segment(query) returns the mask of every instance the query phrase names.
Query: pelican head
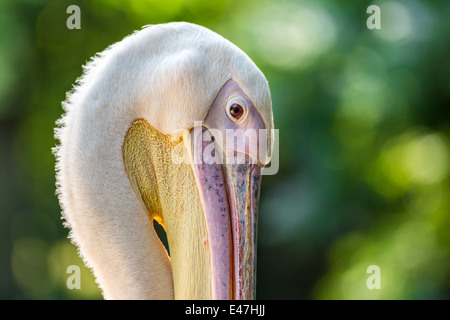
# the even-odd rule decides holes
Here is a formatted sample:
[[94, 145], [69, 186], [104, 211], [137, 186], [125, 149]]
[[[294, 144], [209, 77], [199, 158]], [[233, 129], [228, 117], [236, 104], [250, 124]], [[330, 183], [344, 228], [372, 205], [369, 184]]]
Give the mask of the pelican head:
[[[110, 299], [250, 299], [255, 297], [256, 239], [257, 213], [262, 168], [270, 159], [270, 152], [273, 141], [271, 134], [257, 135], [263, 130], [270, 131], [273, 127], [272, 109], [268, 84], [263, 74], [244, 52], [222, 37], [204, 27], [182, 22], [149, 26], [127, 37], [96, 56], [85, 68], [84, 73], [64, 103], [65, 115], [59, 120], [56, 136], [61, 141], [55, 152], [57, 159], [57, 188], [65, 222], [70, 229], [70, 238], [78, 247], [80, 255], [92, 270], [105, 298]], [[170, 257], [153, 228], [154, 219], [166, 229]], [[266, 146], [268, 151], [261, 156], [260, 146]], [[226, 138], [237, 132], [232, 139]]]

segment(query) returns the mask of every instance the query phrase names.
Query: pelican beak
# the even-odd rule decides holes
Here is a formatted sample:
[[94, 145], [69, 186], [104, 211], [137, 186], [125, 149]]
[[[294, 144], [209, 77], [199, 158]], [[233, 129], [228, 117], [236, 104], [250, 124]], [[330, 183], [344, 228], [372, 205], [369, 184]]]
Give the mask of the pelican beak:
[[[257, 211], [259, 196], [261, 167], [245, 152], [235, 151], [243, 156], [243, 161], [234, 163], [229, 161], [210, 161], [211, 152], [219, 155], [223, 151], [215, 152], [216, 142], [203, 138], [203, 133], [210, 134], [210, 129], [200, 126], [200, 135], [194, 134], [195, 130], [185, 131], [180, 139], [162, 134], [154, 128], [144, 119], [137, 119], [127, 133], [123, 148], [125, 168], [137, 196], [141, 198], [152, 220], [157, 220], [166, 230], [169, 246], [175, 299], [255, 299], [255, 289]], [[179, 162], [184, 158], [187, 162]]]
[[201, 199], [207, 227], [210, 247], [212, 291], [212, 298], [221, 300], [228, 299], [255, 299], [256, 268], [257, 226], [257, 216], [261, 176], [261, 170], [260, 165], [256, 163], [247, 155], [243, 155], [241, 163], [217, 163], [217, 161], [211, 161], [211, 154], [217, 153], [214, 142], [203, 138], [208, 129], [202, 127], [201, 134], [194, 134], [191, 139], [194, 156], [194, 170]]
[[227, 172], [226, 176], [228, 196], [230, 207], [230, 211], [233, 248], [233, 290], [235, 299], [255, 299], [256, 275], [257, 222], [257, 218], [259, 197], [260, 181], [260, 167], [256, 164], [242, 164], [228, 165], [225, 167]]

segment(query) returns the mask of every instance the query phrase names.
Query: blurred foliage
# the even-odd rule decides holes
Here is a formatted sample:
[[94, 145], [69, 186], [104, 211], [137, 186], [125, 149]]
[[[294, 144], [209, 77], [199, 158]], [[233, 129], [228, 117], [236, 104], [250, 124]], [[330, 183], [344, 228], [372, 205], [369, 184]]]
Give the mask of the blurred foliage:
[[[265, 74], [271, 86], [276, 127], [280, 130], [280, 170], [277, 175], [264, 177], [260, 212], [257, 297], [261, 299], [450, 299], [450, 186], [449, 181], [450, 159], [450, 3], [446, 1], [305, 1], [285, 0], [281, 1], [133, 0], [92, 0], [78, 1], [56, 0], [1, 0], [0, 8], [0, 299], [88, 299], [101, 297], [89, 270], [82, 268], [82, 290], [67, 290], [66, 283], [68, 265], [84, 265], [67, 238], [68, 230], [63, 227], [55, 191], [54, 158], [50, 150], [56, 143], [53, 134], [55, 123], [62, 113], [61, 103], [82, 71], [82, 66], [96, 53], [145, 25], [182, 20], [201, 24], [223, 35], [248, 53]], [[367, 8], [372, 3], [381, 7], [382, 30], [366, 29]], [[81, 7], [82, 30], [68, 30], [66, 8], [73, 3]], [[369, 265], [379, 265], [381, 272], [381, 289], [369, 290], [366, 285]]]

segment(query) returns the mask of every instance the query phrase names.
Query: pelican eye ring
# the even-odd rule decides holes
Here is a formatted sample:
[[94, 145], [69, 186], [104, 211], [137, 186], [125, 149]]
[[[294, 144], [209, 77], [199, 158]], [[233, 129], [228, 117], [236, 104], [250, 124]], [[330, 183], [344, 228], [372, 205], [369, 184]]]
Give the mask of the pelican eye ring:
[[246, 103], [242, 99], [235, 97], [233, 97], [228, 101], [226, 109], [226, 112], [231, 121], [236, 122], [243, 123], [247, 117], [248, 112]]

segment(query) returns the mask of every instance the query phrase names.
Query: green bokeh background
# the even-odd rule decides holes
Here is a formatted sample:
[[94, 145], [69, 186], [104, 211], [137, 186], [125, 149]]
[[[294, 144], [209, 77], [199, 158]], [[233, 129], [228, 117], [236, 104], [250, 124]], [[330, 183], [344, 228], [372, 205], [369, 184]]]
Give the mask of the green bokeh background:
[[[183, 20], [203, 25], [222, 35], [243, 49], [265, 73], [271, 87], [275, 125], [279, 129], [280, 167], [278, 174], [263, 178], [259, 225], [257, 295], [261, 299], [450, 299], [450, 293], [450, 18], [450, 1], [361, 1], [175, 0], [84, 0], [0, 0], [0, 299], [96, 299], [102, 297], [88, 269], [82, 267], [81, 290], [69, 290], [66, 286], [68, 265], [83, 265], [62, 224], [55, 188], [54, 158], [50, 150], [58, 142], [53, 138], [55, 122], [62, 114], [61, 102], [82, 72], [82, 66], [96, 53], [145, 25]], [[372, 3], [381, 7], [381, 30], [369, 30], [366, 26], [367, 8]], [[81, 9], [81, 30], [68, 30], [66, 7], [76, 3]], [[379, 265], [381, 273], [381, 289], [369, 290], [366, 285], [369, 265]]]

